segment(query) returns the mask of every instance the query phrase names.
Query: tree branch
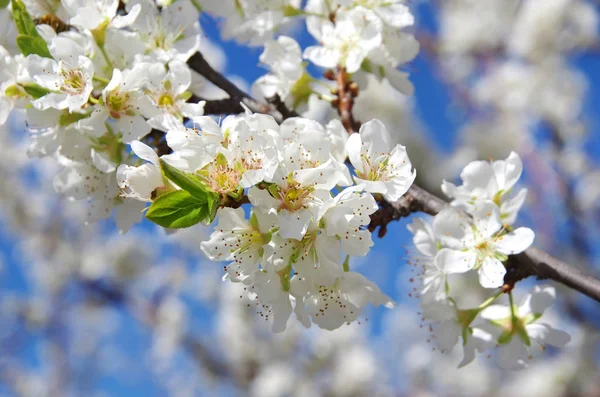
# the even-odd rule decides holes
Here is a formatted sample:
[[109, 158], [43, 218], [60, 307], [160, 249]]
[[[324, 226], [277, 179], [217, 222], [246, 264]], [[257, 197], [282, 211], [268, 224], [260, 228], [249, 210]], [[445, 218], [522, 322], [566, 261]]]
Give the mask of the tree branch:
[[[249, 95], [240, 89], [228, 79], [216, 70], [212, 68], [200, 52], [196, 52], [187, 62], [188, 66], [195, 71], [199, 73], [212, 83], [226, 92], [230, 96], [229, 100], [237, 103], [241, 102], [254, 112], [259, 113], [269, 114], [275, 118], [280, 124], [284, 118], [281, 112], [273, 105], [259, 102]], [[226, 112], [216, 111], [216, 108], [211, 108], [212, 105], [225, 105], [230, 106], [231, 102], [224, 100], [228, 102], [216, 102], [208, 104], [210, 112], [205, 109], [205, 114], [215, 114], [224, 113]], [[231, 113], [239, 113], [237, 110]], [[226, 109], [233, 109], [228, 107]]]
[[[539, 279], [550, 279], [565, 285], [582, 293], [600, 302], [600, 280], [584, 273], [573, 266], [566, 263], [535, 247], [531, 247], [524, 252], [509, 257], [507, 273], [505, 277], [505, 284], [512, 288], [516, 282], [531, 276], [535, 276]], [[385, 202], [380, 211], [384, 212], [373, 218], [375, 222], [382, 220], [386, 221], [396, 220], [406, 216], [413, 212], [422, 212], [432, 215], [437, 214], [448, 204], [442, 199], [413, 184], [407, 193], [399, 201], [392, 203]], [[385, 226], [386, 224], [378, 225], [374, 226]]]
[[[538, 249], [531, 247], [523, 253], [509, 257], [507, 274], [504, 282], [511, 288], [518, 281], [534, 275], [540, 279], [551, 279], [576, 290], [600, 302], [600, 280], [585, 274], [574, 267]], [[405, 217], [414, 212], [422, 212], [432, 215], [439, 213], [448, 203], [442, 199], [413, 184], [407, 193], [399, 200], [395, 202], [380, 201], [381, 207], [372, 217], [372, 222], [369, 228], [372, 232], [380, 226], [379, 234], [382, 238], [385, 233], [387, 224], [391, 221]], [[196, 53], [188, 60], [188, 65], [220, 88], [227, 92], [232, 100], [241, 99], [252, 111], [271, 114], [279, 122], [290, 116], [284, 115], [271, 105], [260, 103], [239, 89], [225, 77], [213, 69], [206, 61], [200, 53]], [[354, 99], [358, 92], [343, 68], [338, 67], [336, 77], [338, 98], [333, 103], [341, 117], [343, 125], [350, 134], [359, 129], [360, 123], [353, 118], [352, 110]]]

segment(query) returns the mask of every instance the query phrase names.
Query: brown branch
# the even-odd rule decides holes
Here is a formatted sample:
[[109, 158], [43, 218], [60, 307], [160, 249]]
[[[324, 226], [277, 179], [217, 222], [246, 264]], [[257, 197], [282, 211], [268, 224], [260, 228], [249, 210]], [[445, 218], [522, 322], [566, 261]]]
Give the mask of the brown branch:
[[[573, 266], [566, 263], [535, 247], [531, 247], [522, 253], [510, 256], [507, 262], [507, 273], [505, 277], [506, 290], [510, 290], [516, 282], [533, 275], [539, 279], [551, 279], [578, 291], [600, 302], [600, 280], [584, 273]], [[380, 211], [384, 211], [384, 215], [376, 215], [374, 221], [396, 220], [416, 211], [434, 215], [441, 211], [447, 204], [444, 200], [430, 193], [414, 184], [405, 195], [399, 201], [392, 203], [384, 203]], [[378, 226], [386, 227], [386, 224], [371, 224], [372, 229]]]
[[333, 101], [332, 105], [336, 107], [341, 119], [343, 125], [350, 134], [359, 130], [361, 123], [354, 119], [352, 111], [354, 103], [354, 99], [358, 94], [358, 87], [356, 83], [351, 81], [346, 71], [342, 66], [338, 66], [335, 78], [336, 80], [336, 88], [333, 93], [337, 95], [337, 98]]
[[273, 106], [269, 104], [260, 102], [256, 100], [239, 88], [219, 72], [212, 68], [200, 52], [196, 52], [187, 62], [188, 66], [195, 71], [199, 73], [212, 83], [226, 92], [229, 96], [231, 100], [238, 102], [243, 102], [252, 112], [269, 114], [275, 118], [279, 123], [284, 120], [282, 114]]
[[[505, 281], [510, 289], [518, 281], [531, 276], [536, 276], [541, 279], [551, 279], [576, 290], [600, 302], [600, 280], [585, 274], [572, 266], [538, 249], [531, 247], [522, 254], [514, 255], [509, 258], [507, 275]], [[413, 184], [405, 196], [396, 202], [383, 202], [382, 207], [374, 216], [369, 228], [373, 230], [380, 226], [380, 234], [385, 234], [385, 228], [390, 221], [399, 219], [415, 212], [422, 212], [432, 215], [438, 214], [448, 203], [442, 199]], [[225, 77], [210, 67], [200, 53], [196, 53], [187, 63], [190, 67], [227, 92], [232, 99], [240, 99], [253, 111], [271, 114], [280, 123], [284, 118], [280, 112], [267, 104], [261, 104], [238, 88]], [[337, 108], [345, 128], [350, 134], [360, 129], [360, 122], [354, 119], [352, 112], [354, 99], [358, 94], [358, 87], [350, 81], [349, 77], [344, 68], [338, 67], [335, 78], [337, 83], [337, 92], [338, 98], [331, 104]]]

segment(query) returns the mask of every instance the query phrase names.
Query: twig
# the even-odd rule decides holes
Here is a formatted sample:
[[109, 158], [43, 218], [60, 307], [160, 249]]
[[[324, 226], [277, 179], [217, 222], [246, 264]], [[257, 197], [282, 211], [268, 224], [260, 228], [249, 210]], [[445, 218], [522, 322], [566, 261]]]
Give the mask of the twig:
[[333, 101], [332, 105], [336, 107], [339, 114], [342, 120], [342, 123], [345, 128], [350, 134], [359, 130], [361, 123], [354, 119], [352, 111], [354, 103], [354, 97], [358, 95], [358, 87], [355, 82], [350, 81], [349, 77], [346, 71], [342, 66], [338, 66], [336, 77], [336, 89], [333, 94], [337, 94], [337, 99]]
[[279, 123], [284, 119], [280, 112], [271, 105], [259, 102], [240, 89], [228, 79], [220, 73], [214, 69], [213, 69], [200, 52], [196, 52], [187, 62], [190, 68], [199, 73], [215, 85], [225, 91], [229, 95], [231, 99], [237, 102], [243, 102], [252, 112], [271, 114]]

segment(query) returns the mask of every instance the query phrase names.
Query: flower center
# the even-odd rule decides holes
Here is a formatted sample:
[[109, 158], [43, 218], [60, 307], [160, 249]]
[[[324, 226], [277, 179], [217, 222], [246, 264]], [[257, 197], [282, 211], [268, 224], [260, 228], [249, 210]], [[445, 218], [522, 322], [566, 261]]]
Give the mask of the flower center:
[[159, 97], [158, 101], [158, 105], [163, 108], [167, 107], [171, 107], [175, 104], [173, 97], [169, 94], [171, 93], [164, 93]]
[[280, 208], [293, 212], [304, 208], [305, 201], [310, 195], [312, 191], [312, 188], [302, 187], [298, 182], [294, 182], [285, 189], [279, 189], [279, 197], [282, 202]]
[[238, 170], [231, 169], [226, 165], [220, 165], [212, 163], [208, 167], [207, 172], [205, 172], [205, 179], [214, 192], [222, 194], [227, 194], [236, 191], [239, 185], [241, 174]]
[[62, 83], [60, 88], [62, 91], [72, 95], [80, 94], [83, 90], [85, 86], [85, 79], [82, 71], [78, 69], [67, 70], [61, 71], [62, 79]]

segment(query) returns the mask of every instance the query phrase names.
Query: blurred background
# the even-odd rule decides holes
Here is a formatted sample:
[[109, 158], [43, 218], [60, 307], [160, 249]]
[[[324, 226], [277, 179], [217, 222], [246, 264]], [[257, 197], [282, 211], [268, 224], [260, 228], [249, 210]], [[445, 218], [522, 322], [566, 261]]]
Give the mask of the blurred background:
[[[120, 236], [112, 220], [85, 225], [85, 205], [60, 198], [52, 189], [52, 180], [60, 168], [53, 159], [30, 158], [23, 119], [17, 113], [0, 131], [0, 354], [0, 396], [44, 397], [49, 396], [263, 396], [600, 396], [600, 305], [557, 284], [557, 302], [544, 320], [571, 333], [573, 339], [565, 349], [547, 352], [521, 372], [504, 372], [485, 354], [464, 369], [456, 369], [462, 352], [439, 353], [431, 342], [428, 325], [421, 322], [417, 299], [413, 298], [415, 273], [409, 262], [413, 252], [407, 218], [389, 225], [387, 236], [376, 240], [370, 255], [352, 266], [369, 277], [399, 304], [394, 310], [368, 308], [358, 322], [335, 331], [302, 328], [293, 318], [284, 333], [275, 335], [241, 295], [237, 285], [221, 282], [222, 265], [205, 259], [199, 248], [211, 230], [198, 226], [168, 235], [149, 222], [143, 222]], [[473, 159], [504, 159], [512, 149], [523, 157], [525, 172], [520, 183], [530, 191], [518, 222], [536, 230], [536, 245], [592, 274], [600, 277], [600, 74], [599, 1], [583, 0], [413, 0], [410, 4], [417, 19], [414, 32], [421, 44], [420, 56], [408, 67], [417, 93], [411, 98], [399, 94], [385, 82], [369, 81], [357, 99], [355, 110], [358, 120], [382, 119], [397, 141], [407, 146], [421, 185], [437, 193], [443, 178], [456, 182], [461, 168]], [[211, 64], [247, 91], [253, 91], [252, 83], [266, 72], [257, 59], [262, 51], [220, 38], [221, 20], [203, 14], [200, 20], [203, 29], [202, 52]], [[334, 117], [331, 109], [311, 100], [302, 114], [320, 120]], [[296, 38], [303, 48], [313, 42], [302, 24], [292, 24], [285, 33]], [[224, 93], [197, 78], [195, 90], [210, 100], [225, 97]], [[524, 280], [516, 288], [522, 296], [536, 280]], [[316, 77], [321, 77], [317, 69], [308, 69]]]

